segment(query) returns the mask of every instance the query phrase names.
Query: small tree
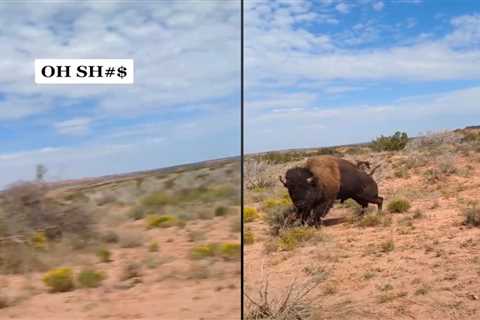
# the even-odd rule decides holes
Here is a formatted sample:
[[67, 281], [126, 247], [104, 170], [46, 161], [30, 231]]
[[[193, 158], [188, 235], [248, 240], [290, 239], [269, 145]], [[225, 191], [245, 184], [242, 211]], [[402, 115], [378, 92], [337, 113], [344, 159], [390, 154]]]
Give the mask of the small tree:
[[408, 137], [407, 133], [398, 131], [394, 135], [390, 136], [384, 136], [382, 135], [376, 139], [371, 142], [371, 148], [376, 151], [396, 151], [404, 149], [408, 141]]
[[43, 181], [46, 174], [48, 170], [47, 169], [43, 164], [38, 164], [36, 167], [36, 180], [39, 181]]

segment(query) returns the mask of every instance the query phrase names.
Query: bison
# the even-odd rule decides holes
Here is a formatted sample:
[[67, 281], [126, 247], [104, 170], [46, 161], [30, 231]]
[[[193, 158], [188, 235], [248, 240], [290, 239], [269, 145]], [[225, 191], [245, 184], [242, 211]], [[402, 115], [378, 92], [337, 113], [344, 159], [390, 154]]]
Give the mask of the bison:
[[308, 159], [304, 167], [297, 167], [287, 170], [284, 181], [280, 176], [280, 180], [287, 190], [303, 223], [307, 222], [311, 218], [314, 224], [318, 225], [323, 217], [325, 216], [333, 205], [335, 200], [338, 199], [342, 202], [347, 199], [351, 198], [361, 205], [363, 214], [369, 203], [377, 204], [379, 212], [382, 210], [383, 198], [378, 196], [378, 187], [371, 175], [376, 168], [369, 174], [360, 169], [352, 163], [346, 160], [329, 156], [319, 156]]

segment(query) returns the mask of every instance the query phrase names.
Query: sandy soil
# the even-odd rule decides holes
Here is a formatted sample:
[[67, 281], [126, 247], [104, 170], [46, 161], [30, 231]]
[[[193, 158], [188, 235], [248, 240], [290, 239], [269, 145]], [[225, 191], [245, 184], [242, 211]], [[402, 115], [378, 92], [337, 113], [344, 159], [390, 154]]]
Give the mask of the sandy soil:
[[[416, 169], [408, 170], [408, 177], [401, 178], [393, 176], [393, 171], [389, 169], [380, 170], [378, 175], [380, 194], [385, 197], [385, 204], [398, 195], [408, 199], [412, 206], [408, 212], [399, 214], [385, 213], [392, 216], [392, 224], [388, 226], [361, 227], [348, 222], [353, 210], [336, 205], [327, 216], [326, 225], [316, 232], [322, 240], [310, 241], [290, 251], [265, 252], [265, 243], [272, 239], [267, 224], [261, 219], [247, 224], [256, 238], [255, 244], [245, 246], [245, 270], [246, 292], [253, 297], [258, 297], [258, 290], [268, 278], [270, 296], [281, 296], [291, 282], [302, 283], [320, 283], [308, 296], [314, 319], [480, 319], [480, 285], [478, 281], [480, 273], [480, 229], [463, 226], [462, 204], [468, 200], [477, 200], [480, 195], [478, 154], [468, 158], [457, 156], [454, 163], [460, 171], [468, 165], [472, 166], [468, 174], [462, 176], [453, 174], [438, 182], [426, 182], [423, 173], [431, 167], [431, 163]], [[262, 195], [248, 194], [246, 206], [253, 206], [262, 211], [262, 200], [284, 192], [277, 182], [272, 190]], [[294, 163], [272, 166], [272, 176], [277, 176]], [[382, 244], [391, 240], [395, 246], [392, 251], [382, 250]], [[416, 212], [423, 216], [414, 218]], [[393, 157], [388, 163], [396, 162]]]
[[[0, 319], [44, 320], [107, 319], [184, 319], [200, 320], [215, 319], [240, 319], [240, 259], [206, 258], [197, 260], [192, 258], [191, 251], [194, 246], [209, 243], [240, 243], [240, 231], [231, 226], [240, 223], [240, 206], [227, 206], [229, 210], [226, 215], [215, 217], [212, 212], [223, 202], [194, 205], [202, 212], [210, 212], [212, 216], [188, 220], [185, 226], [147, 229], [145, 219], [135, 221], [127, 217], [127, 213], [133, 206], [132, 202], [150, 192], [158, 189], [168, 177], [159, 179], [153, 176], [144, 182], [144, 193], [136, 194], [134, 182], [114, 184], [90, 191], [94, 195], [115, 190], [118, 199], [133, 199], [127, 204], [114, 202], [95, 208], [99, 219], [97, 229], [100, 233], [105, 230], [114, 230], [120, 238], [129, 232], [143, 237], [141, 244], [131, 248], [122, 247], [121, 243], [106, 245], [112, 254], [111, 263], [100, 262], [95, 253], [98, 248], [90, 248], [86, 251], [67, 251], [62, 266], [70, 267], [77, 273], [86, 266], [105, 273], [107, 277], [98, 288], [77, 288], [73, 291], [62, 293], [51, 293], [41, 280], [45, 272], [28, 273], [16, 275], [0, 275]], [[135, 261], [141, 265], [141, 276], [126, 280], [122, 279], [125, 266]], [[196, 171], [185, 173], [176, 180], [179, 187], [190, 184], [189, 180], [195, 180]], [[200, 171], [211, 174], [212, 179], [226, 179], [214, 170], [207, 168]], [[49, 197], [61, 199], [64, 188], [49, 192]], [[154, 242], [158, 243], [158, 251], [149, 251], [149, 244]], [[8, 306], [2, 306], [2, 299], [8, 300]], [[175, 208], [170, 208], [171, 212], [176, 212]]]
[[[0, 276], [0, 281], [9, 294], [26, 300], [1, 310], [0, 319], [153, 319], [239, 319], [240, 309], [240, 266], [238, 261], [233, 262], [219, 261], [211, 262], [211, 273], [207, 279], [191, 279], [191, 267], [198, 263], [191, 260], [189, 253], [194, 244], [188, 241], [187, 231], [176, 228], [146, 230], [150, 239], [159, 243], [160, 249], [153, 256], [164, 260], [163, 264], [153, 269], [144, 268], [141, 282], [130, 288], [121, 286], [119, 279], [123, 265], [130, 261], [141, 261], [147, 256], [152, 256], [145, 248], [119, 249], [113, 250], [112, 263], [96, 263], [96, 269], [107, 271], [108, 277], [103, 285], [96, 289], [79, 289], [71, 292], [51, 294], [42, 284], [41, 279], [42, 274], [34, 274], [30, 276]], [[230, 219], [221, 217], [212, 220], [195, 222], [188, 229], [193, 230], [202, 230], [211, 242], [239, 242], [239, 237], [229, 231]], [[129, 227], [136, 228], [135, 224]]]

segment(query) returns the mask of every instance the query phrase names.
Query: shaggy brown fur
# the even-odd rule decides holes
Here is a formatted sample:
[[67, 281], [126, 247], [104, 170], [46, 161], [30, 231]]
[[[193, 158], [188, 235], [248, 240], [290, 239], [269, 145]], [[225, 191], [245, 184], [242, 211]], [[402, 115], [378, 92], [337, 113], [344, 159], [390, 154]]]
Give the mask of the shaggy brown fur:
[[331, 199], [335, 200], [336, 196], [340, 189], [340, 172], [338, 164], [339, 159], [331, 156], [318, 156], [307, 159], [305, 166], [307, 169], [311, 171], [314, 177], [314, 182], [319, 192], [321, 192], [326, 199]]

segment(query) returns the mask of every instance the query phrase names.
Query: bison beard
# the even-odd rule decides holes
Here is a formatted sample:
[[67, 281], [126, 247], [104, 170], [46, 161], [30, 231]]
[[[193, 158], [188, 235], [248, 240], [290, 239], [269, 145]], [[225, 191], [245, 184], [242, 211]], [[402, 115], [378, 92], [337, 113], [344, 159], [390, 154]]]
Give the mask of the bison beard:
[[307, 222], [312, 217], [314, 225], [318, 225], [323, 217], [327, 214], [336, 199], [344, 200], [351, 198], [357, 202], [362, 206], [362, 214], [370, 202], [377, 204], [380, 211], [382, 207], [383, 199], [378, 196], [378, 188], [376, 183], [370, 175], [359, 169], [353, 164], [343, 159], [326, 156], [321, 156], [307, 159], [306, 168], [298, 167], [290, 169], [286, 172], [285, 181], [280, 178], [283, 184], [288, 190], [291, 199], [294, 204], [298, 214], [301, 218], [303, 223]]
[[301, 218], [302, 223], [306, 223], [310, 217], [311, 211], [322, 204], [324, 200], [321, 193], [319, 193], [312, 183], [313, 175], [309, 170], [305, 168], [295, 167], [287, 171], [285, 177], [285, 182], [280, 176], [280, 180], [287, 189], [290, 197], [296, 209], [297, 217]]

